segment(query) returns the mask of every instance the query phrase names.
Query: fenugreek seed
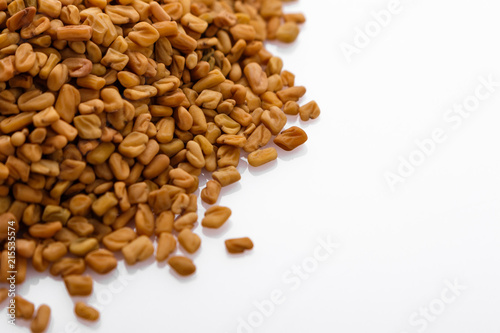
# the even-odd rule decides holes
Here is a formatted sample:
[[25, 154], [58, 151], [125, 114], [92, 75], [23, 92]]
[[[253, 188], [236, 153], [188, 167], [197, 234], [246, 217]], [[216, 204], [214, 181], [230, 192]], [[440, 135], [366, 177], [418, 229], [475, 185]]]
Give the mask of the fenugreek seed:
[[84, 256], [88, 253], [92, 251], [97, 249], [99, 246], [98, 240], [95, 238], [78, 238], [70, 243], [69, 246], [69, 252], [77, 256], [83, 257]]
[[163, 261], [167, 259], [170, 254], [174, 252], [177, 243], [174, 236], [171, 233], [167, 232], [163, 232], [158, 235], [158, 243], [156, 255], [156, 260], [159, 261]]
[[82, 302], [77, 302], [76, 301], [74, 310], [76, 315], [81, 318], [87, 320], [92, 321], [96, 321], [98, 320], [100, 315], [98, 310]]
[[184, 229], [192, 229], [198, 218], [198, 215], [194, 212], [188, 212], [181, 216], [175, 220], [173, 225], [175, 230], [180, 232]]
[[148, 237], [143, 235], [135, 239], [121, 249], [124, 257], [127, 264], [132, 265], [139, 261], [145, 260], [151, 256], [154, 252], [154, 247], [151, 241]]
[[274, 143], [281, 148], [286, 151], [290, 151], [305, 143], [308, 139], [307, 135], [300, 127], [293, 126], [281, 132], [274, 140]]
[[102, 241], [104, 246], [111, 251], [118, 251], [128, 244], [138, 236], [131, 228], [125, 227], [112, 232], [104, 237]]
[[287, 43], [291, 43], [291, 42], [295, 41], [300, 31], [298, 25], [293, 21], [288, 21], [279, 27], [276, 33], [276, 38], [280, 41]]
[[13, 298], [16, 306], [15, 309], [15, 314], [16, 318], [31, 319], [33, 316], [35, 309], [34, 304], [30, 302], [22, 297], [16, 294]]
[[8, 296], [9, 292], [7, 288], [0, 288], [0, 304], [8, 298]]
[[206, 185], [206, 186], [201, 192], [201, 199], [205, 202], [209, 204], [215, 204], [217, 201], [220, 193], [221, 187], [220, 183], [217, 183], [219, 182], [213, 180], [209, 180]]
[[105, 274], [111, 271], [117, 267], [117, 260], [113, 254], [113, 253], [107, 250], [103, 249], [99, 249], [90, 252], [86, 254], [85, 259], [86, 265], [96, 272], [100, 274]]
[[212, 206], [205, 212], [205, 216], [201, 222], [203, 227], [212, 228], [219, 228], [228, 220], [231, 215], [231, 211], [228, 207], [216, 206]]
[[191, 259], [190, 259], [186, 257], [178, 256], [174, 256], [174, 257], [169, 258], [168, 263], [179, 275], [183, 276], [187, 276], [193, 274], [196, 270], [196, 268]]
[[74, 41], [87, 41], [91, 39], [92, 35], [92, 31], [93, 31], [91, 26], [83, 25], [72, 25], [68, 26], [64, 26], [57, 29], [57, 40]]
[[53, 263], [50, 269], [50, 273], [55, 276], [60, 276], [64, 277], [68, 275], [82, 275], [86, 268], [84, 259], [80, 258], [71, 258], [65, 257]]
[[225, 241], [225, 244], [228, 252], [233, 254], [240, 253], [244, 252], [245, 250], [249, 250], [253, 248], [253, 242], [247, 237], [243, 237], [245, 238], [241, 238], [229, 239]]
[[88, 276], [76, 275], [68, 275], [64, 277], [64, 282], [68, 292], [72, 296], [89, 296], [92, 292], [93, 286], [93, 282], [91, 277], [87, 275]]
[[275, 106], [271, 106], [270, 110], [265, 110], [262, 114], [260, 119], [263, 124], [270, 130], [273, 135], [277, 135], [282, 129], [285, 125], [287, 121], [286, 115], [284, 113], [281, 109]]
[[42, 224], [40, 223], [30, 226], [29, 230], [29, 234], [34, 237], [39, 238], [50, 238], [54, 236], [58, 231], [62, 229], [62, 223], [58, 221], [59, 222], [50, 222]]
[[278, 155], [276, 149], [272, 147], [268, 148], [254, 151], [248, 155], [248, 161], [251, 166], [256, 167], [257, 167], [272, 161], [276, 159]]
[[178, 240], [180, 244], [187, 252], [191, 253], [195, 253], [199, 248], [201, 244], [201, 240], [199, 236], [195, 234], [189, 229], [184, 229], [179, 233], [178, 238]]
[[221, 184], [222, 187], [227, 186], [236, 182], [240, 180], [241, 176], [237, 169], [233, 166], [227, 166], [229, 167], [222, 168], [214, 172], [213, 171], [212, 177]]
[[262, 68], [259, 64], [255, 63], [250, 63], [245, 67], [244, 72], [247, 79], [255, 94], [259, 95], [263, 93], [267, 90], [268, 86], [268, 80], [266, 75]]
[[49, 244], [43, 249], [42, 254], [44, 259], [50, 262], [52, 262], [56, 261], [60, 259], [67, 254], [67, 247], [61, 242], [56, 242]]
[[306, 121], [310, 119], [315, 119], [320, 115], [320, 111], [319, 107], [315, 101], [312, 101], [304, 105], [299, 108], [299, 112], [301, 120]]
[[36, 313], [35, 317], [31, 323], [30, 328], [31, 328], [31, 332], [36, 333], [40, 333], [45, 332], [45, 331], [49, 325], [50, 317], [50, 308], [48, 305], [42, 304], [38, 309]]
[[15, 31], [31, 23], [37, 11], [35, 7], [29, 7], [21, 10], [12, 15], [7, 21], [6, 23], [7, 27], [10, 31]]

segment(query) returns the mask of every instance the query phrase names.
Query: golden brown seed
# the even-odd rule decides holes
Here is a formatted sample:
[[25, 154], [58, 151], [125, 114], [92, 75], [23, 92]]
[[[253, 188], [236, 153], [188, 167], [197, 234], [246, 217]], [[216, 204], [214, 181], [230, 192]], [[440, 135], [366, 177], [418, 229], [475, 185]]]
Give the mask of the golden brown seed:
[[139, 261], [145, 260], [151, 256], [154, 252], [154, 247], [151, 241], [148, 237], [143, 235], [144, 236], [140, 236], [122, 248], [122, 252], [124, 257], [127, 264], [132, 265]]
[[305, 143], [308, 139], [307, 135], [300, 127], [293, 126], [281, 132], [274, 140], [274, 143], [281, 148], [287, 151], [290, 151]]
[[132, 30], [128, 35], [131, 40], [137, 44], [143, 47], [147, 47], [155, 43], [159, 39], [160, 35], [158, 31], [150, 24], [146, 22], [140, 22], [135, 25]]
[[188, 212], [176, 219], [174, 223], [174, 229], [177, 231], [181, 231], [184, 229], [192, 229], [198, 218], [198, 217], [197, 213], [193, 212]]
[[75, 42], [82, 41], [87, 41], [91, 39], [92, 35], [92, 27], [85, 25], [73, 25], [71, 26], [65, 26], [57, 28], [57, 39], [60, 40], [71, 41]]
[[293, 115], [297, 115], [299, 112], [299, 106], [297, 102], [292, 101], [288, 101], [284, 106], [283, 110], [285, 114]]
[[171, 253], [173, 253], [176, 247], [176, 242], [175, 238], [171, 233], [167, 232], [163, 232], [158, 235], [158, 243], [156, 255], [156, 260], [158, 261], [162, 261], [166, 260]]
[[263, 124], [270, 130], [273, 135], [277, 135], [283, 128], [287, 121], [286, 115], [284, 113], [281, 109], [275, 106], [271, 106], [270, 110], [265, 110], [262, 114], [260, 119]]
[[253, 62], [244, 67], [245, 78], [246, 77], [251, 87], [255, 94], [259, 95], [263, 93], [267, 90], [268, 86], [268, 80], [266, 75], [262, 68], [259, 64]]
[[55, 99], [54, 94], [49, 92], [43, 93], [39, 90], [35, 89], [22, 94], [20, 97], [19, 95], [18, 104], [20, 111], [38, 111], [54, 105]]
[[84, 256], [88, 253], [92, 251], [97, 249], [99, 247], [99, 243], [97, 239], [95, 238], [78, 238], [70, 243], [69, 246], [69, 251], [73, 254], [77, 256], [83, 257]]
[[83, 194], [77, 194], [71, 198], [69, 205], [70, 210], [73, 215], [84, 216], [89, 214], [92, 203], [92, 199], [88, 196]]
[[228, 252], [233, 254], [237, 253], [241, 253], [245, 251], [245, 250], [249, 250], [253, 248], [253, 243], [247, 236], [243, 238], [229, 239], [225, 241], [225, 244]]
[[78, 78], [80, 77], [84, 77], [90, 74], [92, 70], [92, 63], [90, 60], [82, 58], [66, 58], [62, 63], [67, 66], [68, 70], [68, 74], [70, 77], [74, 77]]
[[149, 205], [145, 204], [138, 204], [138, 207], [135, 218], [136, 230], [137, 234], [140, 235], [152, 236], [154, 234], [155, 224], [155, 219], [152, 211]]
[[169, 173], [170, 179], [172, 180], [172, 184], [178, 186], [182, 188], [187, 188], [191, 187], [194, 183], [195, 180], [194, 180], [193, 176], [188, 173], [180, 168], [175, 168], [177, 169], [172, 169]]
[[191, 140], [187, 143], [186, 147], [187, 151], [186, 156], [187, 160], [196, 168], [203, 168], [205, 165], [205, 159], [202, 150], [200, 146], [197, 142]]
[[118, 204], [118, 201], [115, 194], [112, 192], [106, 192], [105, 194], [100, 197], [92, 203], [92, 210], [95, 214], [99, 216], [103, 216], [107, 211]]
[[155, 234], [158, 235], [165, 232], [167, 233], [171, 233], [173, 229], [174, 221], [174, 213], [171, 211], [163, 211], [157, 216], [155, 230]]
[[89, 252], [85, 257], [85, 261], [88, 267], [89, 267], [96, 272], [100, 274], [105, 274], [111, 271], [117, 267], [117, 260], [113, 254], [113, 253], [105, 249], [100, 249]]
[[220, 183], [217, 183], [219, 182], [213, 180], [209, 180], [206, 185], [206, 186], [201, 192], [201, 199], [205, 202], [209, 204], [215, 204], [217, 201], [220, 193], [221, 187]]
[[200, 18], [189, 13], [185, 15], [181, 18], [181, 23], [188, 28], [199, 33], [204, 33], [208, 26], [208, 23]]
[[69, 294], [72, 296], [89, 296], [92, 292], [93, 286], [93, 282], [91, 277], [87, 275], [88, 276], [74, 275], [68, 275], [64, 277], [64, 282]]
[[186, 228], [181, 231], [178, 236], [178, 240], [181, 245], [187, 252], [191, 253], [191, 254], [196, 252], [199, 248], [201, 244], [201, 240], [199, 236], [195, 234], [189, 229]]
[[57, 64], [52, 70], [49, 75], [47, 79], [47, 86], [50, 90], [55, 91], [56, 91], [60, 90], [63, 85], [68, 81], [69, 75], [68, 67], [66, 65], [62, 64]]
[[57, 276], [61, 275], [63, 277], [70, 275], [82, 275], [86, 268], [84, 259], [80, 258], [69, 258], [65, 257], [53, 263], [50, 269], [50, 274]]
[[125, 227], [112, 232], [104, 237], [102, 241], [104, 246], [111, 251], [118, 251], [122, 249], [126, 245], [137, 237], [137, 234], [131, 228]]
[[148, 143], [149, 139], [147, 135], [142, 133], [136, 132], [132, 132], [124, 138], [118, 147], [119, 152], [126, 157], [133, 158], [137, 157], [143, 152], [144, 152], [146, 148], [146, 144]]
[[83, 237], [88, 236], [93, 233], [94, 229], [93, 225], [89, 223], [87, 219], [85, 217], [81, 216], [72, 216], [68, 221], [66, 225], [66, 227], [76, 233], [78, 236]]
[[7, 288], [0, 288], [0, 304], [5, 300], [9, 297], [8, 296], [9, 292]]
[[260, 150], [260, 149], [253, 152], [248, 155], [248, 161], [251, 166], [256, 167], [257, 167], [277, 159], [278, 155], [276, 149], [272, 147], [271, 147], [264, 149]]
[[196, 271], [196, 267], [193, 263], [192, 260], [186, 257], [178, 256], [174, 256], [174, 257], [169, 258], [168, 263], [179, 275], [183, 276], [187, 276], [192, 274]]
[[272, 136], [271, 132], [270, 131], [264, 124], [260, 124], [252, 133], [249, 138], [248, 136], [247, 142], [243, 148], [246, 152], [251, 152], [256, 150], [266, 145], [270, 140]]
[[25, 258], [32, 258], [36, 247], [36, 243], [34, 240], [20, 239], [16, 239], [16, 250], [17, 254]]
[[232, 166], [228, 166], [220, 169], [214, 172], [213, 171], [212, 177], [221, 184], [222, 187], [227, 186], [236, 182], [240, 180], [241, 176], [236, 167]]
[[206, 210], [204, 218], [202, 220], [202, 226], [209, 228], [219, 228], [228, 220], [231, 215], [231, 211], [228, 207], [218, 206], [213, 206]]
[[235, 25], [229, 29], [231, 33], [231, 34], [235, 40], [240, 40], [240, 39], [248, 41], [250, 41], [254, 40], [256, 36], [256, 32], [253, 26], [245, 24], [237, 24]]
[[284, 103], [288, 102], [289, 101], [298, 101], [306, 92], [306, 88], [301, 86], [294, 86], [282, 90], [277, 92], [277, 95], [280, 100]]
[[36, 314], [30, 325], [31, 332], [36, 333], [40, 333], [45, 332], [49, 323], [50, 319], [51, 311], [50, 307], [44, 304], [42, 304], [38, 309]]
[[33, 316], [35, 308], [33, 303], [32, 303], [18, 295], [14, 295], [14, 300], [16, 305], [15, 312], [16, 318], [31, 319]]
[[76, 302], [74, 311], [77, 316], [83, 319], [91, 321], [96, 321], [98, 320], [100, 315], [98, 310], [82, 302]]
[[35, 7], [29, 7], [21, 10], [12, 15], [7, 21], [6, 23], [7, 27], [10, 31], [15, 31], [31, 23], [37, 11]]
[[16, 49], [15, 54], [15, 67], [17, 71], [21, 73], [29, 71], [35, 64], [36, 60], [36, 56], [30, 43], [23, 43]]
[[299, 110], [301, 120], [306, 121], [310, 119], [315, 119], [320, 115], [320, 111], [319, 107], [315, 101], [312, 101], [300, 107]]
[[58, 222], [39, 223], [31, 226], [28, 229], [31, 236], [38, 238], [50, 238], [56, 234], [62, 227], [62, 223], [58, 221]]
[[279, 27], [276, 33], [276, 37], [279, 41], [287, 43], [291, 43], [291, 42], [295, 41], [300, 31], [298, 25], [293, 21], [288, 21]]
[[67, 252], [67, 248], [65, 244], [61, 242], [55, 242], [50, 244], [49, 244], [43, 249], [42, 254], [43, 258], [49, 262], [53, 262], [58, 260], [65, 256]]
[[301, 13], [291, 13], [287, 14], [284, 14], [283, 17], [286, 23], [287, 22], [292, 21], [299, 24], [302, 23], [304, 23], [306, 20], [305, 16]]

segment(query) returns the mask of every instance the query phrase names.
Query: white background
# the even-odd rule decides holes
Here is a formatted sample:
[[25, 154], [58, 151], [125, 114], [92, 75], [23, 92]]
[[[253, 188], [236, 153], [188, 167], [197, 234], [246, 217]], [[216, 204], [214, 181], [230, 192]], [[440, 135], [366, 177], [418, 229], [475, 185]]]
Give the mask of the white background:
[[[499, 205], [500, 187], [499, 120], [500, 88], [455, 130], [442, 118], [448, 109], [474, 95], [480, 76], [500, 79], [500, 2], [489, 0], [401, 0], [401, 12], [348, 63], [338, 46], [343, 42], [353, 44], [357, 27], [362, 29], [374, 19], [369, 13], [387, 8], [389, 1], [375, 0], [302, 1], [286, 6], [286, 12], [303, 11], [308, 19], [296, 43], [290, 46], [274, 44], [268, 48], [284, 59], [285, 67], [296, 74], [296, 84], [308, 86], [303, 102], [315, 99], [322, 109], [321, 118], [301, 125], [308, 131], [309, 139], [306, 145], [294, 152], [281, 155], [278, 161], [262, 169], [248, 169], [246, 162], [241, 162], [242, 182], [224, 190], [220, 204], [231, 207], [233, 214], [226, 226], [214, 232], [195, 229], [202, 237], [202, 248], [194, 257], [198, 272], [192, 277], [183, 280], [173, 275], [168, 266], [150, 260], [132, 267], [119, 266], [122, 281], [112, 277], [96, 277], [94, 296], [82, 299], [101, 308], [102, 319], [96, 324], [89, 324], [74, 318], [73, 304], [62, 282], [37, 274], [19, 288], [18, 293], [39, 305], [45, 301], [54, 311], [49, 332], [118, 332], [235, 333], [240, 322], [252, 317], [258, 321], [238, 332], [399, 333], [407, 332], [500, 333]], [[414, 173], [392, 191], [383, 177], [386, 172], [396, 172], [399, 156], [406, 158], [418, 148], [414, 141], [428, 139], [435, 128], [442, 128], [448, 136]], [[292, 267], [312, 260], [319, 239], [334, 238], [341, 246], [292, 290], [293, 284], [284, 279]], [[230, 256], [225, 252], [224, 239], [249, 235], [255, 243], [255, 249], [246, 255]], [[450, 280], [468, 288], [442, 309], [440, 298]], [[255, 302], [267, 303], [273, 290], [284, 294], [269, 316], [259, 315]], [[431, 305], [440, 313], [421, 324], [408, 321], [414, 312]], [[15, 329], [1, 319], [0, 332], [25, 332], [27, 324], [20, 321]]]

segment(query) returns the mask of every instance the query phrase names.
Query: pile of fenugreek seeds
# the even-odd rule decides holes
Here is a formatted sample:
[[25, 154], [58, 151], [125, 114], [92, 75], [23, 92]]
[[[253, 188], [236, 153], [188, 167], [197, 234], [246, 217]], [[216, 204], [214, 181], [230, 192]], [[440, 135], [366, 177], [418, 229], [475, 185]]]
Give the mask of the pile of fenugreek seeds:
[[[62, 277], [69, 295], [90, 295], [93, 282], [86, 269], [105, 274], [118, 267], [115, 252], [120, 251], [128, 265], [132, 265], [153, 255], [156, 241], [156, 260], [167, 262], [180, 275], [194, 274], [196, 267], [186, 256], [172, 256], [178, 244], [188, 253], [196, 253], [202, 240], [192, 230], [198, 219], [197, 210], [199, 179], [202, 171], [212, 177], [199, 193], [201, 200], [211, 205], [217, 202], [221, 188], [241, 180], [237, 167], [242, 149], [252, 167], [259, 166], [278, 158], [274, 147], [264, 148], [271, 139], [281, 150], [292, 150], [307, 140], [306, 132], [295, 126], [285, 128], [288, 115], [299, 115], [303, 121], [318, 117], [320, 111], [315, 101], [299, 106], [298, 101], [306, 92], [305, 87], [294, 85], [294, 74], [282, 70], [283, 62], [262, 47], [265, 40], [294, 41], [299, 33], [298, 24], [305, 22], [303, 14], [284, 14], [280, 0], [161, 0], [0, 0], [0, 249], [0, 282], [20, 284], [25, 280], [28, 262], [38, 271]], [[44, 332], [51, 318], [48, 305], [36, 306], [18, 295], [7, 301], [15, 304], [15, 318], [31, 319], [32, 332]], [[206, 210], [200, 224], [205, 228], [220, 228], [232, 214], [230, 208], [215, 205]], [[254, 247], [250, 238], [228, 239], [225, 244], [229, 253], [239, 253]], [[97, 320], [100, 312], [79, 301], [74, 310], [77, 316], [90, 320]], [[0, 302], [9, 298], [9, 288], [0, 288]]]

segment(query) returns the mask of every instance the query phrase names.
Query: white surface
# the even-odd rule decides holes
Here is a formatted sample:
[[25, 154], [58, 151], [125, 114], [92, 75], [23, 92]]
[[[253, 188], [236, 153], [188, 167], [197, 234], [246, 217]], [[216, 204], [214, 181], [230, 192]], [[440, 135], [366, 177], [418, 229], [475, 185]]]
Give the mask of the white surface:
[[[264, 170], [248, 170], [245, 162], [241, 162], [242, 182], [225, 191], [220, 203], [232, 208], [233, 214], [228, 225], [218, 232], [207, 232], [198, 227], [195, 231], [202, 235], [202, 248], [194, 258], [198, 269], [195, 276], [185, 279], [176, 278], [167, 267], [151, 260], [131, 268], [121, 265], [122, 283], [111, 277], [98, 278], [90, 303], [101, 307], [102, 319], [95, 326], [76, 319], [72, 313], [73, 304], [62, 282], [38, 275], [20, 287], [19, 293], [38, 304], [46, 301], [54, 310], [49, 332], [121, 332], [236, 333], [240, 318], [246, 321], [259, 310], [254, 303], [269, 299], [281, 291], [280, 303], [261, 323], [238, 332], [399, 333], [408, 332], [499, 333], [500, 329], [499, 209], [500, 185], [499, 122], [500, 88], [455, 130], [442, 118], [446, 111], [472, 94], [479, 83], [478, 77], [492, 74], [500, 81], [499, 3], [491, 0], [401, 0], [403, 11], [348, 64], [338, 46], [343, 42], [352, 43], [356, 27], [364, 28], [371, 20], [370, 11], [385, 9], [390, 1], [371, 0], [303, 1], [286, 7], [287, 12], [304, 11], [308, 19], [297, 42], [291, 46], [270, 46], [284, 61], [285, 67], [297, 74], [296, 84], [307, 86], [308, 92], [303, 101], [317, 100], [322, 110], [320, 119], [304, 124], [309, 136], [307, 145], [294, 152], [282, 155], [276, 163]], [[414, 141], [429, 138], [435, 128], [444, 129], [448, 139], [393, 193], [384, 179], [384, 173], [397, 169], [399, 156], [406, 157], [416, 149]], [[290, 280], [292, 265], [309, 264], [320, 239], [329, 235], [341, 245], [305, 279]], [[226, 255], [223, 239], [249, 235], [256, 245], [251, 253], [237, 257]], [[443, 312], [423, 322], [421, 317], [408, 318], [422, 307], [430, 307]], [[446, 283], [456, 280], [468, 288], [452, 299]], [[0, 332], [25, 332], [26, 328], [12, 328], [0, 319]], [[442, 296], [450, 303], [440, 310]]]

